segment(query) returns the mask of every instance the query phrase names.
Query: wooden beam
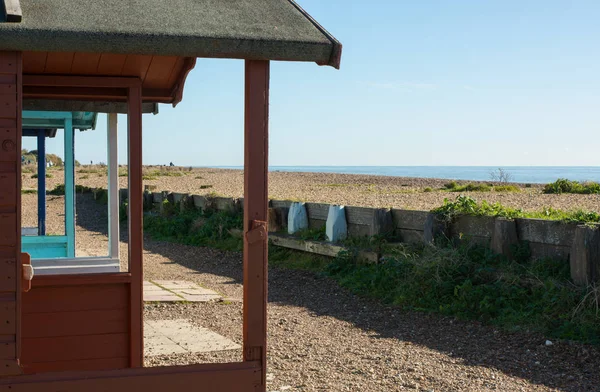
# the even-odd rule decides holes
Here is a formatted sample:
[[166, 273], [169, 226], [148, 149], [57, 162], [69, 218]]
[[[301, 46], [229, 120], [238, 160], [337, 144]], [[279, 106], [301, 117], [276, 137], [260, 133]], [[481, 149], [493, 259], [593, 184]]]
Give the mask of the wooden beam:
[[129, 283], [132, 281], [132, 277], [130, 273], [107, 273], [105, 274], [91, 274], [69, 275], [57, 275], [35, 276], [32, 282], [33, 287], [62, 286], [82, 286], [101, 285], [123, 283]]
[[37, 129], [37, 142], [38, 178], [38, 227], [38, 236], [46, 236], [46, 129]]
[[108, 172], [108, 185], [109, 225], [109, 257], [115, 259], [119, 259], [119, 184], [118, 147], [118, 117], [116, 113], [108, 113], [107, 120]]
[[142, 293], [143, 287], [143, 196], [142, 173], [142, 95], [141, 86], [129, 87], [128, 102], [128, 170], [129, 230], [129, 271], [132, 276], [130, 299], [131, 299], [130, 346], [130, 367], [143, 367], [143, 330], [142, 315], [143, 299]]
[[266, 391], [266, 348], [267, 326], [267, 276], [268, 244], [266, 223], [268, 219], [268, 122], [270, 65], [268, 61], [256, 61], [246, 60], [245, 65], [245, 108], [244, 179], [244, 245], [243, 256], [244, 270], [243, 339], [245, 361], [260, 361], [262, 366], [261, 384], [257, 391]]
[[[23, 91], [24, 97], [28, 100], [37, 100], [41, 99], [48, 100], [78, 100], [101, 101], [112, 101], [125, 102], [127, 99], [127, 88], [101, 87], [73, 87], [31, 86], [25, 86]], [[170, 91], [165, 89], [144, 89], [142, 95], [143, 102], [155, 102], [168, 103], [173, 101], [173, 97], [170, 95]]]
[[67, 237], [67, 257], [71, 258], [75, 257], [75, 185], [74, 140], [74, 131], [71, 118], [65, 118], [64, 127], [64, 153], [65, 161], [64, 166], [65, 202], [65, 233]]
[[66, 76], [44, 75], [34, 75], [23, 75], [23, 86], [54, 87], [83, 87], [106, 88], [120, 88], [141, 87], [142, 83], [141, 79], [134, 77], [115, 77], [93, 76]]
[[5, 18], [6, 22], [19, 23], [22, 21], [22, 12], [19, 0], [4, 0]]
[[72, 392], [138, 391], [153, 392], [188, 390], [192, 386], [198, 390], [216, 392], [254, 392], [260, 382], [260, 364], [255, 361], [245, 363], [207, 364], [196, 365], [96, 371], [45, 373], [15, 377], [0, 378], [0, 391], [23, 392], [47, 392], [51, 391]]

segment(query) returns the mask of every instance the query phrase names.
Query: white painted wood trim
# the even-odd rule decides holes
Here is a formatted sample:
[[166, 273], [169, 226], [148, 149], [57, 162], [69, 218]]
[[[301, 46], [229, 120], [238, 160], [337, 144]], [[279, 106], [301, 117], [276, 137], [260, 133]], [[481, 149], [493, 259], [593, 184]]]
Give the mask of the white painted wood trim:
[[109, 273], [120, 272], [120, 263], [118, 259], [95, 257], [86, 257], [88, 258], [61, 259], [63, 258], [51, 259], [38, 259], [32, 260], [32, 265], [34, 269], [34, 276], [45, 275], [58, 275], [81, 274]]
[[108, 184], [109, 226], [109, 256], [113, 259], [120, 260], [119, 247], [119, 178], [118, 153], [118, 115], [115, 113], [109, 113], [107, 116], [107, 124], [108, 170]]

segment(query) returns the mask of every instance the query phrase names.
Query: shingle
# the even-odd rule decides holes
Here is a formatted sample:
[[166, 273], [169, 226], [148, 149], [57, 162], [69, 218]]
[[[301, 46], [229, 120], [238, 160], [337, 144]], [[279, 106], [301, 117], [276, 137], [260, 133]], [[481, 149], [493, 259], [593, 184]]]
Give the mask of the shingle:
[[302, 61], [312, 61], [322, 64], [338, 66], [341, 45], [291, 0], [48, 0], [20, 0], [24, 18], [21, 23], [0, 23], [0, 50], [44, 51], [59, 52], [81, 52], [168, 55], [190, 57], [213, 57]]

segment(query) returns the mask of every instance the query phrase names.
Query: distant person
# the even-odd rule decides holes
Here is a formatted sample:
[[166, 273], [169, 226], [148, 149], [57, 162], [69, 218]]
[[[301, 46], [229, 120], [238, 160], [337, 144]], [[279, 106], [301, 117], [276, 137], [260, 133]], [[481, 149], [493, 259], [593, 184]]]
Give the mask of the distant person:
[[168, 166], [173, 167], [175, 166], [172, 161], [171, 163], [170, 161], [170, 165]]

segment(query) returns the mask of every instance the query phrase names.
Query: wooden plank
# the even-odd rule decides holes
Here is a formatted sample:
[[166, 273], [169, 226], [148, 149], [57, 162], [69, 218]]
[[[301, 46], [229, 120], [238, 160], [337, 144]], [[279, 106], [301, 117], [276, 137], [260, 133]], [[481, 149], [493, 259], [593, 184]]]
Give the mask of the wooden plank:
[[74, 53], [48, 53], [48, 54], [45, 66], [44, 73], [57, 74], [70, 74], [74, 58]]
[[[23, 314], [32, 313], [61, 312], [74, 311], [97, 310], [121, 309], [129, 307], [129, 299], [128, 286], [124, 284], [107, 285], [55, 287], [38, 288], [34, 287], [30, 292], [23, 294]], [[35, 283], [36, 277], [33, 280]]]
[[329, 208], [329, 204], [321, 203], [306, 203], [306, 207], [309, 220], [321, 220], [326, 221], [327, 219]]
[[363, 207], [345, 206], [346, 216], [348, 224], [361, 225], [365, 225], [370, 226], [373, 222], [373, 217], [377, 209], [368, 207]]
[[75, 372], [45, 373], [15, 377], [8, 377], [0, 379], [0, 392], [82, 392], [133, 391], [156, 392], [187, 390], [192, 386], [197, 386], [203, 390], [214, 392], [253, 392], [260, 391], [261, 367], [255, 362], [244, 363], [208, 364], [181, 366]]
[[8, 81], [12, 75], [0, 75], [0, 95], [12, 95], [16, 94], [16, 85], [15, 83], [11, 83]]
[[[0, 161], [13, 163], [4, 167], [0, 167], [0, 176], [1, 176], [8, 172], [7, 176], [14, 176], [15, 183], [11, 186], [0, 184], [0, 189], [3, 189], [7, 194], [0, 195], [0, 204], [4, 203], [1, 198], [9, 198], [8, 193], [12, 193], [14, 196], [14, 202], [8, 204], [16, 205], [16, 197], [17, 193], [16, 186], [17, 176], [15, 168], [16, 168], [15, 162], [20, 159], [20, 151], [16, 149], [20, 143], [17, 137], [17, 129], [14, 127], [0, 127], [0, 149], [2, 149], [2, 153], [0, 153]], [[6, 182], [11, 180], [5, 179]]]
[[17, 246], [17, 230], [15, 229], [17, 224], [17, 213], [0, 213], [0, 246]]
[[[33, 281], [33, 287], [62, 286], [80, 286], [111, 285], [117, 285], [131, 282], [131, 274], [126, 272], [122, 272], [118, 273], [92, 274], [80, 274], [57, 276], [37, 276]], [[72, 260], [65, 260], [66, 262], [70, 262]]]
[[244, 239], [243, 262], [244, 266], [243, 325], [243, 349], [244, 361], [260, 361], [262, 370], [259, 391], [266, 391], [267, 315], [267, 290], [268, 236], [265, 230], [260, 240], [250, 240], [249, 235], [255, 230], [259, 230], [261, 223], [266, 225], [268, 218], [268, 132], [270, 63], [266, 61], [252, 61], [246, 60], [245, 66], [244, 148]]
[[107, 142], [108, 150], [107, 154], [108, 168], [108, 181], [109, 227], [108, 231], [109, 241], [109, 257], [119, 259], [119, 192], [118, 139], [118, 117], [116, 113], [109, 113], [107, 116]]
[[19, 60], [19, 56], [18, 52], [14, 52], [0, 51], [0, 74], [17, 74]]
[[[0, 192], [0, 205], [16, 205], [17, 200], [16, 196], [17, 192], [16, 189], [17, 181], [17, 177], [16, 173], [4, 173], [0, 172], [0, 188], [3, 192]], [[6, 132], [7, 136], [7, 139], [4, 139], [4, 137], [0, 138], [1, 146], [4, 147], [9, 147], [6, 141], [11, 140], [12, 151], [16, 151], [16, 144], [14, 141], [14, 135], [16, 132]], [[15, 159], [16, 157], [12, 154], [2, 154], [3, 158], [6, 155], [7, 157]], [[4, 134], [5, 133], [0, 130], [0, 133]]]
[[23, 323], [22, 334], [23, 338], [60, 337], [80, 335], [91, 335], [108, 334], [127, 333], [129, 324], [127, 309], [123, 308], [120, 309], [96, 310], [93, 311], [83, 310], [72, 312], [61, 312], [29, 313], [22, 316]]
[[128, 356], [128, 334], [122, 333], [120, 334], [109, 334], [40, 338], [23, 338], [22, 347], [22, 362], [27, 363], [82, 360], [89, 359], [111, 358], [124, 357]]
[[[317, 241], [310, 241], [300, 240], [296, 238], [283, 235], [274, 234], [270, 234], [269, 239], [273, 245], [295, 250], [322, 255], [322, 256], [333, 257], [337, 257], [340, 252], [349, 250], [349, 248], [325, 242]], [[371, 262], [376, 262], [379, 260], [379, 256], [376, 252], [366, 251], [359, 251], [358, 258], [364, 261]]]
[[144, 89], [152, 89], [156, 88], [161, 89], [168, 89], [173, 86], [167, 85], [169, 78], [177, 62], [178, 57], [172, 56], [153, 56], [153, 57], [143, 82]]
[[16, 23], [20, 23], [22, 20], [22, 12], [19, 0], [4, 0], [5, 18], [6, 22]]
[[16, 118], [17, 108], [17, 102], [15, 98], [15, 94], [5, 94], [0, 96], [0, 117], [7, 118]]
[[516, 219], [517, 229], [519, 240], [528, 242], [570, 247], [572, 243], [577, 224], [567, 224], [559, 221], [555, 221], [535, 219]]
[[144, 80], [148, 71], [148, 69], [152, 61], [153, 56], [149, 55], [128, 55], [127, 57], [121, 73], [122, 76], [134, 76]]
[[[101, 54], [97, 53], [75, 53], [74, 56], [71, 68], [71, 73], [78, 75], [93, 75], [97, 73], [98, 66]], [[34, 73], [33, 71], [28, 73]]]
[[0, 335], [9, 335], [13, 334], [12, 338], [14, 339], [14, 332], [16, 324], [17, 319], [16, 306], [16, 302], [14, 299], [14, 293], [12, 300], [4, 300], [0, 301]]
[[407, 229], [414, 230], [423, 231], [429, 212], [425, 211], [404, 210], [400, 209], [391, 209], [392, 216], [395, 227], [399, 229]]
[[141, 80], [134, 77], [112, 77], [90, 76], [67, 76], [43, 75], [35, 75], [29, 74], [23, 76], [23, 86], [52, 87], [83, 87], [106, 88], [124, 88], [137, 87], [141, 86]]
[[47, 60], [48, 52], [23, 52], [23, 72], [27, 74], [38, 74], [43, 73]]
[[103, 53], [100, 58], [98, 63], [97, 74], [103, 75], [120, 76], [121, 74], [127, 58], [127, 55], [123, 54], [115, 54]]
[[[0, 359], [3, 360], [7, 360], [14, 359], [16, 356], [16, 343], [13, 341], [8, 342], [6, 341], [0, 341]], [[12, 339], [15, 336], [11, 336]]]
[[128, 172], [129, 210], [128, 214], [129, 228], [128, 242], [129, 270], [132, 276], [132, 282], [130, 286], [130, 347], [130, 367], [143, 367], [143, 315], [142, 311], [143, 303], [143, 198], [142, 163], [142, 95], [141, 86], [129, 88], [128, 99]]
[[28, 363], [22, 364], [23, 370], [25, 374], [31, 374], [53, 372], [78, 371], [94, 371], [118, 369], [123, 369], [128, 367], [129, 361], [129, 357], [123, 357], [119, 358], [108, 358], [70, 361], [54, 361], [50, 362]]
[[270, 203], [271, 207], [274, 208], [287, 208], [289, 209], [292, 203], [292, 201], [286, 200], [271, 200]]

